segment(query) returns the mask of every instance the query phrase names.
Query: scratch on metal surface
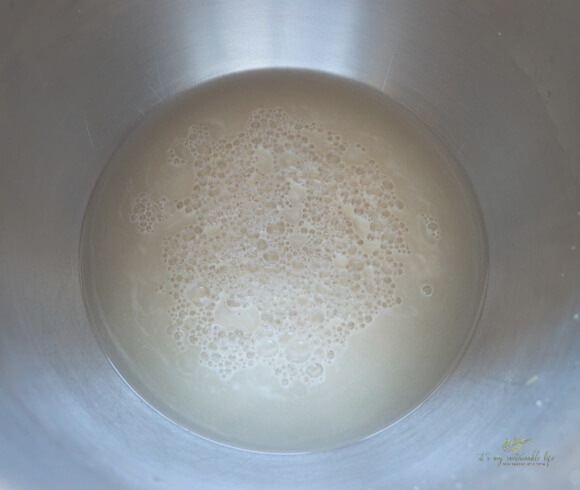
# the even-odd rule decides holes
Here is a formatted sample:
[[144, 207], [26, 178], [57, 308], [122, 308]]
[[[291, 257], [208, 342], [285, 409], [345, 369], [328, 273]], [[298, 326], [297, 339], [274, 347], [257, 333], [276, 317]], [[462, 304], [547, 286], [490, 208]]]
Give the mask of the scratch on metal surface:
[[161, 96], [160, 96], [158, 92], [153, 86], [149, 80], [147, 80], [147, 84], [149, 87], [151, 91], [158, 100], [161, 101], [163, 100]]
[[464, 142], [460, 147], [457, 152], [456, 157], [457, 158], [459, 159], [464, 148], [466, 143]]
[[86, 117], [83, 117], [84, 122], [86, 129], [87, 134], [92, 148], [94, 149], [94, 145], [89, 127]]
[[138, 111], [141, 117], [143, 117], [145, 115], [143, 109], [138, 105], [134, 103], [133, 104], [133, 105]]
[[396, 43], [391, 56], [390, 60], [388, 64], [387, 69], [381, 90], [384, 91], [385, 87], [387, 86], [390, 75], [391, 70], [394, 58], [395, 58], [398, 48], [398, 43]]
[[164, 95], [164, 88], [161, 79], [160, 75], [158, 59], [156, 57], [155, 64], [156, 62], [156, 67], [158, 82], [160, 90], [162, 95]]
[[286, 60], [288, 60], [288, 55], [287, 38], [286, 31], [283, 27], [282, 29], [282, 35], [284, 46], [284, 51]]

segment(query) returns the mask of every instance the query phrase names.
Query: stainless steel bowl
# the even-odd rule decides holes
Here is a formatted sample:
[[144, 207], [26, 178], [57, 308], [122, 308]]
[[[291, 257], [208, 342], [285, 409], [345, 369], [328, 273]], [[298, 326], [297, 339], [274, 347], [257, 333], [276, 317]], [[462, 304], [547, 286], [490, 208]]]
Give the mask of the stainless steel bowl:
[[[9, 0], [0, 9], [0, 489], [56, 488], [252, 488], [571, 488], [580, 487], [580, 186], [580, 8], [576, 0], [548, 2], [506, 2], [502, 0], [268, 1], [102, 0], [98, 2]], [[480, 200], [488, 236], [490, 264], [488, 292], [480, 322], [465, 357], [443, 387], [407, 417], [378, 435], [343, 449], [313, 454], [283, 455], [244, 452], [202, 440], [159, 415], [126, 386], [101, 351], [88, 323], [79, 285], [79, 239], [85, 208], [96, 178], [121, 140], [151, 107], [212, 77], [266, 67], [308, 68], [339, 75], [373, 86], [407, 107], [432, 128], [463, 165]], [[531, 440], [518, 452], [534, 465], [496, 464], [514, 462], [501, 444], [516, 437]], [[548, 466], [539, 464], [546, 455], [553, 458]]]

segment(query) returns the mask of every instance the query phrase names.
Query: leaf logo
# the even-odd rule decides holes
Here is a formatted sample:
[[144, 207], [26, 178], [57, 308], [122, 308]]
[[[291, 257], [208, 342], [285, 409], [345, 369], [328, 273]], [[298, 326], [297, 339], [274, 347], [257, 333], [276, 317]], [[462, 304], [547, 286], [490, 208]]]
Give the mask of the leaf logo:
[[513, 452], [518, 450], [522, 448], [533, 439], [523, 439], [519, 437], [515, 437], [510, 440], [506, 439], [501, 448], [503, 450], [507, 452]]

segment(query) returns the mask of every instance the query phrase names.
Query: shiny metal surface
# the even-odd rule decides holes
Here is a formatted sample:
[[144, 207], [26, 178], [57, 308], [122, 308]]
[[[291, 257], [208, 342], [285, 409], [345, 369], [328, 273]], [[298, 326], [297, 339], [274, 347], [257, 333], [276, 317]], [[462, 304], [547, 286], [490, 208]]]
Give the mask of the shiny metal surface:
[[[8, 0], [0, 9], [0, 489], [68, 488], [255, 488], [580, 488], [580, 181], [580, 6], [576, 0], [506, 2], [502, 0], [278, 1], [54, 1]], [[464, 165], [480, 200], [490, 244], [489, 289], [478, 328], [464, 359], [444, 386], [414, 412], [379, 435], [344, 449], [317, 454], [273, 455], [237, 451], [201, 440], [158, 415], [124, 384], [98, 346], [86, 318], [79, 286], [78, 247], [83, 215], [91, 189], [113, 150], [148, 109], [201, 81], [228, 73], [273, 66], [317, 69], [365, 82], [407, 106], [435, 131]], [[502, 442], [515, 436], [533, 439], [528, 445], [556, 457], [548, 467], [502, 467], [478, 458], [478, 454], [501, 455]]]

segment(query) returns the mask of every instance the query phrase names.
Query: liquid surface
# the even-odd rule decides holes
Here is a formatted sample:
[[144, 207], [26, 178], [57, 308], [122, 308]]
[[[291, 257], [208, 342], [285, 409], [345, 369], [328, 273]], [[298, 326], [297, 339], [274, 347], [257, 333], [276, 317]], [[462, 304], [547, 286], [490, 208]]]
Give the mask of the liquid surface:
[[234, 446], [267, 451], [309, 451], [350, 443], [385, 428], [418, 405], [440, 384], [457, 360], [471, 332], [478, 311], [485, 281], [484, 240], [477, 206], [461, 173], [437, 142], [407, 114], [369, 90], [324, 75], [264, 72], [213, 82], [180, 99], [146, 120], [116, 154], [98, 183], [87, 212], [82, 248], [83, 276], [89, 313], [110, 357], [126, 380], [154, 407], [200, 435]]

